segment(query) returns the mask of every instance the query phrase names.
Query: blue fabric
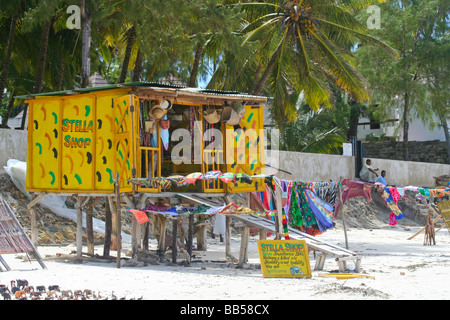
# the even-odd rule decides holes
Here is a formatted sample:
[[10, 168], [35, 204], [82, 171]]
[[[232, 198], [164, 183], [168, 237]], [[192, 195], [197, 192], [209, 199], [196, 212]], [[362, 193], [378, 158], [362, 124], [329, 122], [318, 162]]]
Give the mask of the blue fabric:
[[386, 182], [385, 178], [380, 175], [376, 181], [377, 182], [381, 183], [386, 186], [387, 186], [387, 182]]
[[307, 189], [305, 189], [309, 205], [317, 221], [318, 225], [320, 231], [325, 231], [328, 229], [333, 228], [333, 224], [332, 219], [328, 218], [326, 214], [322, 212], [323, 209], [321, 210], [312, 199], [313, 196], [316, 202], [321, 206], [331, 212], [333, 211], [333, 210], [332, 206], [315, 196], [313, 192]]

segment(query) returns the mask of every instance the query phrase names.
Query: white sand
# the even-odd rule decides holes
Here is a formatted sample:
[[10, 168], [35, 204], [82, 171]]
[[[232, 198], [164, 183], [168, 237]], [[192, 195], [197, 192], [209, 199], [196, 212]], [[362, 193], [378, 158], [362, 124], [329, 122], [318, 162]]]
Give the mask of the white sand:
[[[103, 297], [110, 296], [113, 291], [118, 298], [142, 298], [146, 300], [264, 300], [281, 299], [310, 300], [329, 299], [362, 300], [368, 299], [395, 300], [400, 299], [415, 300], [448, 299], [450, 295], [450, 234], [445, 228], [436, 233], [436, 246], [423, 246], [424, 233], [411, 240], [406, 240], [421, 228], [418, 227], [386, 226], [381, 229], [360, 229], [352, 228], [348, 230], [349, 249], [356, 252], [362, 256], [361, 272], [375, 277], [375, 279], [361, 278], [342, 280], [319, 277], [317, 271], [312, 271], [312, 279], [275, 278], [263, 278], [260, 268], [230, 268], [227, 263], [194, 263], [189, 267], [180, 266], [150, 265], [143, 267], [127, 267], [117, 268], [115, 263], [98, 263], [86, 262], [79, 264], [53, 260], [45, 260], [48, 270], [43, 270], [36, 261], [28, 262], [21, 259], [21, 255], [2, 255], [13, 271], [0, 272], [0, 284], [7, 284], [14, 279], [27, 279], [32, 286], [45, 285], [59, 285], [62, 290], [79, 290], [89, 289], [100, 293]], [[225, 246], [217, 238], [208, 240], [208, 252], [199, 253], [196, 259], [209, 260], [225, 260]], [[345, 247], [343, 229], [338, 226], [317, 237], [321, 239]], [[76, 247], [37, 247], [43, 257], [57, 253], [70, 254]], [[249, 261], [250, 265], [259, 264], [259, 259], [256, 244], [257, 237], [251, 237], [249, 248]], [[326, 262], [323, 272], [337, 271], [337, 264], [331, 256]], [[239, 256], [240, 236], [232, 238], [233, 256]], [[102, 254], [103, 247], [96, 247], [97, 253]], [[125, 246], [123, 256], [130, 247]], [[310, 267], [314, 267], [313, 259]]]

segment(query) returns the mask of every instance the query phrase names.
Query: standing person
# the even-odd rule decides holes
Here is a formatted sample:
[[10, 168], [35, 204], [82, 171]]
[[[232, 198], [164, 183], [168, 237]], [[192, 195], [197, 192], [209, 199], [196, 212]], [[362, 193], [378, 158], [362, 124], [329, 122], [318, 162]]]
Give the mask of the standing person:
[[378, 176], [379, 175], [375, 172], [379, 170], [377, 167], [376, 169], [371, 166], [371, 160], [369, 159], [367, 159], [360, 172], [360, 177], [361, 181], [370, 182], [370, 183], [374, 183]]
[[380, 174], [380, 175], [376, 181], [377, 182], [381, 183], [385, 186], [387, 186], [387, 183], [385, 179], [386, 173], [385, 169], [384, 171], [383, 169]]

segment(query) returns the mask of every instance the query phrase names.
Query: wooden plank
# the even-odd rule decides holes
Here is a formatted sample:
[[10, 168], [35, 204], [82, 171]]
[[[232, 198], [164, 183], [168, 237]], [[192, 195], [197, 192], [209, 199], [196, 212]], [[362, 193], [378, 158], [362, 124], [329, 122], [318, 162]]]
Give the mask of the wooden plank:
[[27, 208], [27, 209], [31, 209], [32, 208], [37, 204], [44, 198], [48, 195], [46, 192], [45, 192], [35, 196], [34, 196], [32, 200], [28, 203]]

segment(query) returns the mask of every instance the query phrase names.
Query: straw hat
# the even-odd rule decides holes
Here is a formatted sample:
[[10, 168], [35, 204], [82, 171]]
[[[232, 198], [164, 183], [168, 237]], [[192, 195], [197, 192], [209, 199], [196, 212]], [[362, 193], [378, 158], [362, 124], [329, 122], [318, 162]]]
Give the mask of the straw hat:
[[232, 109], [231, 106], [224, 106], [222, 111], [221, 116], [220, 122], [226, 122], [231, 119], [230, 118], [232, 113]]
[[238, 113], [233, 109], [232, 108], [230, 118], [226, 123], [227, 125], [232, 126], [238, 125], [240, 123], [241, 119], [244, 115], [245, 113], [245, 109]]
[[149, 113], [149, 116], [154, 119], [158, 120], [162, 118], [166, 115], [168, 111], [167, 109], [163, 109], [160, 105], [154, 105], [151, 109]]
[[214, 124], [219, 122], [221, 117], [217, 110], [215, 108], [211, 108], [204, 111], [203, 112], [203, 116], [206, 121], [211, 124]]

